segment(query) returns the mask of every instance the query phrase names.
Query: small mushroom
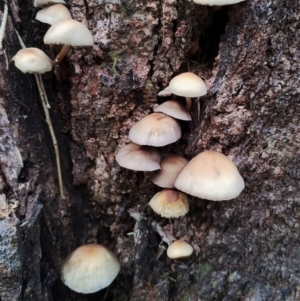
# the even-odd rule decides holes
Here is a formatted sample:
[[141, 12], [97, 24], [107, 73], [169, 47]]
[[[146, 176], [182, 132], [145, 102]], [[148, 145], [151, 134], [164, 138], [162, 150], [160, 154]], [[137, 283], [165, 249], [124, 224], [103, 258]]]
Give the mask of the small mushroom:
[[185, 72], [178, 75], [173, 78], [170, 82], [168, 87], [168, 91], [169, 91], [176, 95], [181, 96], [186, 98], [186, 107], [188, 111], [190, 111], [191, 105], [191, 98], [194, 97], [199, 97], [207, 94], [207, 88], [204, 82], [200, 77], [193, 73], [189, 72]]
[[181, 135], [181, 129], [178, 122], [173, 118], [161, 113], [152, 113], [139, 121], [130, 129], [129, 136], [130, 140], [140, 145], [147, 145], [159, 147], [172, 143], [180, 139]]
[[90, 32], [87, 27], [83, 24], [75, 20], [71, 19], [67, 19], [58, 22], [51, 26], [46, 33], [44, 37], [44, 44], [62, 44], [64, 45], [59, 53], [56, 57], [54, 61], [55, 64], [59, 64], [64, 57], [67, 53], [71, 45], [72, 46], [93, 46], [93, 38]]
[[103, 246], [98, 244], [87, 244], [78, 248], [67, 257], [64, 262], [61, 269], [61, 278], [64, 284], [74, 291], [80, 293], [88, 294], [96, 292], [110, 285], [120, 271], [120, 265], [117, 258], [113, 253]]
[[168, 155], [163, 158], [160, 163], [161, 169], [162, 170], [155, 171], [152, 178], [152, 182], [157, 185], [164, 188], [174, 188], [174, 184], [178, 176], [182, 170], [186, 165], [189, 161], [187, 160], [181, 156], [177, 155]]
[[14, 61], [15, 66], [21, 71], [24, 73], [35, 73], [42, 74], [44, 73], [52, 70], [52, 62], [50, 58], [41, 50], [37, 48], [32, 47], [30, 48], [26, 48], [19, 50], [11, 60]]
[[171, 259], [177, 259], [191, 256], [193, 252], [193, 247], [189, 244], [182, 240], [176, 240], [168, 247], [167, 252], [167, 256]]
[[153, 210], [155, 212], [163, 217], [168, 218], [177, 218], [183, 216], [187, 213], [189, 209], [188, 198], [184, 193], [177, 191], [169, 189], [164, 189], [153, 196], [149, 203], [149, 205]]
[[166, 87], [165, 89], [160, 91], [159, 93], [158, 91], [158, 96], [163, 97], [171, 96], [172, 95], [172, 91], [171, 93], [168, 88], [170, 87]]
[[244, 188], [244, 181], [233, 162], [227, 157], [221, 153], [214, 151], [206, 151], [199, 154], [190, 161], [184, 168], [179, 175], [174, 186], [178, 189], [188, 194], [204, 199], [215, 201], [229, 200], [237, 197]]
[[154, 109], [154, 112], [160, 112], [177, 119], [188, 121], [191, 120], [191, 116], [187, 109], [178, 101], [174, 100], [170, 100], [163, 103]]
[[72, 19], [72, 17], [68, 9], [62, 4], [57, 4], [44, 8], [38, 12], [36, 16], [36, 20], [40, 21], [40, 22], [52, 25], [62, 20], [68, 19]]
[[194, 3], [202, 5], [216, 6], [220, 6], [233, 4], [241, 2], [246, 0], [193, 0], [194, 2]]
[[129, 169], [137, 171], [153, 171], [161, 168], [160, 163], [161, 157], [159, 152], [156, 148], [149, 146], [141, 146], [134, 143], [130, 143], [119, 150], [116, 156], [116, 160], [120, 166]]

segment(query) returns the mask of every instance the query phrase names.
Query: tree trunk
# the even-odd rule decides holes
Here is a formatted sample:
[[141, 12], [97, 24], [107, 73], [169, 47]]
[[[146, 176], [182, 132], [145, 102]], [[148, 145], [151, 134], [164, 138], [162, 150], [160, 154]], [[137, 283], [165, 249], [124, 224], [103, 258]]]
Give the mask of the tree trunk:
[[[117, 301], [158, 300], [230, 300], [255, 301], [300, 300], [300, 259], [298, 210], [300, 205], [299, 113], [300, 69], [298, 62], [300, 55], [300, 10], [298, 0], [248, 0], [235, 5], [220, 7], [201, 6], [185, 0], [136, 1], [102, 0], [94, 1], [72, 0], [68, 4], [74, 18], [86, 24], [94, 36], [94, 47], [72, 48], [62, 64], [43, 77], [51, 106], [50, 113], [59, 145], [66, 200], [61, 200], [59, 193], [54, 151], [33, 76], [21, 73], [9, 61], [20, 48], [14, 29], [18, 29], [26, 45], [38, 47], [54, 58], [59, 48], [44, 46], [41, 39], [49, 26], [33, 21], [37, 10], [28, 2], [9, 2], [9, 16], [0, 64], [0, 301], [15, 300], [113, 300]], [[122, 169], [115, 161], [115, 155], [120, 148], [129, 142], [128, 133], [133, 124], [151, 112], [155, 103], [167, 100], [156, 94], [167, 86], [172, 76], [189, 70], [205, 78], [209, 91], [206, 97], [201, 98], [201, 114], [198, 120], [197, 102], [192, 105], [193, 122], [181, 122], [183, 136], [177, 143], [160, 148], [161, 154], [172, 153], [181, 154], [190, 159], [203, 150], [217, 150], [229, 156], [236, 164], [246, 183], [246, 189], [233, 201], [213, 202], [190, 197], [190, 211], [186, 217], [167, 221], [153, 213], [148, 206], [149, 199], [160, 189], [151, 183], [151, 174]], [[92, 242], [101, 243], [115, 252], [121, 262], [121, 272], [110, 287], [91, 295], [76, 294], [60, 281], [60, 267], [65, 257], [78, 246]], [[194, 252], [190, 258], [174, 261], [166, 257], [164, 235], [172, 235], [193, 244]]]

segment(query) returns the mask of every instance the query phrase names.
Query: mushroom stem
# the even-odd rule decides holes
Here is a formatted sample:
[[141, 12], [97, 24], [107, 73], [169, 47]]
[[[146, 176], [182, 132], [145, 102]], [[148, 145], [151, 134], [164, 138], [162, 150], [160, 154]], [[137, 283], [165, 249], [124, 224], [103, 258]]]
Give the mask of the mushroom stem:
[[54, 61], [54, 64], [60, 64], [60, 63], [65, 56], [68, 52], [69, 51], [70, 45], [65, 44], [61, 49], [59, 53], [57, 55]]
[[198, 106], [198, 122], [200, 119], [200, 110], [201, 112], [200, 106], [200, 102], [198, 98], [197, 102]]
[[62, 199], [65, 199], [65, 195], [64, 195], [62, 178], [60, 162], [59, 152], [57, 140], [54, 131], [50, 117], [49, 110], [47, 104], [48, 103], [46, 95], [42, 81], [41, 75], [39, 74], [34, 74], [38, 88], [42, 103], [44, 111], [46, 117], [46, 121], [48, 125], [53, 144], [55, 152], [57, 169], [59, 185], [60, 195]]
[[190, 111], [192, 103], [191, 97], [185, 97], [186, 101], [186, 107], [187, 111]]

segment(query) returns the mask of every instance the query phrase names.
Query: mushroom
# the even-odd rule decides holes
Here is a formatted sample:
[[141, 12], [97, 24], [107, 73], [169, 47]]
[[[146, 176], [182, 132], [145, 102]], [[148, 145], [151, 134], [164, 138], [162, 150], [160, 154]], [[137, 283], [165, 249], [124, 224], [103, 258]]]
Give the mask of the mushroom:
[[241, 2], [246, 0], [193, 0], [194, 2], [194, 3], [202, 5], [216, 6], [220, 6], [233, 4]]
[[178, 101], [174, 100], [170, 100], [163, 103], [154, 109], [154, 112], [160, 112], [177, 119], [188, 121], [191, 120], [191, 116], [187, 109]]
[[26, 48], [19, 50], [11, 60], [15, 62], [14, 63], [17, 68], [24, 73], [37, 73], [42, 74], [44, 73], [52, 70], [52, 62], [50, 58], [41, 50], [37, 48], [31, 47], [33, 48]]
[[87, 27], [83, 24], [75, 20], [71, 19], [67, 19], [58, 22], [51, 26], [46, 33], [44, 37], [44, 44], [62, 44], [64, 45], [59, 53], [56, 57], [54, 61], [55, 64], [59, 64], [64, 57], [67, 53], [71, 45], [72, 46], [93, 46], [93, 38], [90, 32]]
[[155, 212], [163, 217], [170, 218], [177, 218], [183, 216], [188, 212], [189, 208], [187, 196], [181, 192], [169, 189], [164, 189], [153, 196], [149, 203], [149, 205], [153, 210]]
[[66, 4], [65, 1], [61, 0], [34, 0], [34, 7], [44, 7], [50, 5], [59, 3], [64, 4]]
[[174, 119], [164, 114], [160, 113], [152, 113], [139, 121], [130, 129], [129, 136], [130, 140], [140, 145], [148, 145], [157, 147], [166, 145], [174, 142], [181, 138], [181, 129], [178, 122]]
[[62, 4], [57, 4], [44, 8], [38, 12], [36, 16], [36, 20], [37, 20], [44, 23], [52, 25], [62, 20], [68, 19], [72, 19], [72, 17], [68, 9]]
[[157, 185], [164, 188], [174, 188], [174, 184], [178, 176], [182, 170], [186, 165], [189, 161], [187, 160], [181, 156], [177, 155], [168, 155], [163, 158], [160, 163], [161, 169], [162, 170], [155, 171], [152, 178], [152, 182]]
[[120, 265], [117, 258], [113, 253], [103, 246], [99, 244], [87, 244], [78, 248], [67, 257], [64, 262], [61, 269], [61, 278], [64, 284], [75, 292], [87, 294], [96, 292], [110, 285], [120, 271]]
[[167, 256], [171, 259], [175, 259], [187, 257], [191, 256], [193, 252], [193, 247], [189, 244], [182, 240], [176, 240], [168, 247], [167, 252]]
[[244, 188], [244, 181], [233, 162], [227, 157], [221, 153], [214, 151], [206, 151], [199, 154], [190, 161], [184, 168], [179, 175], [174, 185], [178, 189], [188, 194], [204, 199], [215, 201], [229, 200], [237, 197]]
[[158, 94], [158, 96], [163, 97], [171, 96], [172, 95], [172, 91], [171, 93], [168, 88], [170, 87], [166, 87], [165, 89], [160, 91]]
[[188, 111], [190, 111], [191, 105], [191, 97], [199, 97], [207, 94], [207, 88], [204, 82], [200, 77], [193, 73], [189, 72], [185, 72], [180, 74], [176, 76], [171, 80], [167, 89], [171, 92], [176, 95], [185, 97], [186, 101], [186, 107]]
[[161, 158], [160, 154], [156, 148], [149, 146], [141, 146], [134, 143], [130, 143], [119, 150], [116, 156], [116, 160], [120, 166], [124, 167], [128, 169], [139, 171], [151, 171], [155, 170], [160, 169], [160, 162]]

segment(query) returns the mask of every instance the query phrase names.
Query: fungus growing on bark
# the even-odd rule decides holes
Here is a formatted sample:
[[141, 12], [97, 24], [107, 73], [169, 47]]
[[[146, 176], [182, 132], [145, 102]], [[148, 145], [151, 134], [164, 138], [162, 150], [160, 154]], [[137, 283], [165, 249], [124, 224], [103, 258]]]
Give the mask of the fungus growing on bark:
[[153, 210], [155, 212], [163, 217], [168, 218], [177, 218], [183, 216], [187, 213], [189, 209], [188, 200], [187, 196], [181, 192], [169, 189], [164, 189], [153, 196], [149, 203], [149, 205]]
[[98, 244], [87, 244], [78, 248], [67, 257], [64, 262], [61, 269], [61, 278], [64, 284], [75, 292], [87, 294], [96, 292], [110, 285], [120, 271], [120, 265], [117, 258], [113, 253], [103, 246]]
[[174, 188], [174, 184], [178, 176], [182, 170], [186, 165], [189, 161], [187, 160], [181, 156], [177, 155], [168, 155], [163, 158], [160, 163], [161, 169], [161, 170], [154, 172], [152, 179], [152, 182], [157, 185], [164, 188]]
[[233, 162], [227, 157], [221, 153], [214, 151], [206, 151], [199, 154], [188, 163], [179, 175], [175, 183], [176, 188], [188, 194], [204, 199], [215, 201], [229, 200], [237, 197], [244, 188], [244, 181]]
[[191, 98], [194, 97], [199, 97], [207, 94], [207, 88], [204, 82], [200, 77], [193, 73], [189, 72], [185, 72], [178, 75], [173, 78], [170, 82], [168, 87], [168, 91], [169, 91], [176, 95], [181, 96], [186, 98], [186, 107], [188, 111], [190, 111], [191, 105]]
[[53, 45], [62, 44], [64, 45], [59, 53], [54, 60], [55, 64], [59, 64], [64, 57], [67, 53], [71, 45], [72, 46], [93, 46], [93, 38], [90, 32], [87, 27], [83, 24], [75, 20], [71, 19], [67, 19], [58, 22], [51, 26], [46, 33], [44, 37], [44, 43]]
[[167, 252], [167, 256], [171, 259], [175, 259], [187, 257], [191, 256], [193, 252], [193, 247], [189, 244], [182, 240], [176, 240], [168, 247]]
[[14, 61], [15, 66], [21, 71], [24, 73], [37, 73], [42, 74], [46, 72], [51, 71], [53, 65], [51, 59], [41, 50], [37, 48], [31, 47], [33, 48], [26, 48], [19, 50], [11, 60]]
[[174, 118], [187, 121], [191, 120], [191, 116], [187, 109], [178, 101], [174, 100], [170, 100], [163, 103], [154, 109], [154, 112], [158, 112], [163, 113]]
[[216, 6], [220, 6], [233, 4], [245, 1], [246, 0], [193, 0], [194, 2], [194, 3], [202, 5]]
[[36, 16], [36, 20], [37, 20], [44, 23], [52, 25], [62, 20], [68, 19], [72, 19], [72, 17], [68, 9], [62, 4], [57, 4], [44, 8], [38, 12]]
[[181, 135], [181, 129], [178, 122], [174, 119], [164, 114], [160, 113], [152, 113], [139, 121], [130, 129], [129, 136], [130, 140], [140, 145], [147, 145], [159, 147], [172, 143], [180, 139]]
[[134, 143], [130, 143], [119, 150], [116, 156], [116, 160], [120, 166], [129, 169], [137, 171], [153, 171], [161, 168], [160, 163], [161, 157], [159, 152], [156, 148], [149, 146], [141, 146]]
[[50, 5], [59, 3], [64, 4], [66, 4], [65, 1], [61, 0], [34, 0], [34, 7], [44, 7]]

